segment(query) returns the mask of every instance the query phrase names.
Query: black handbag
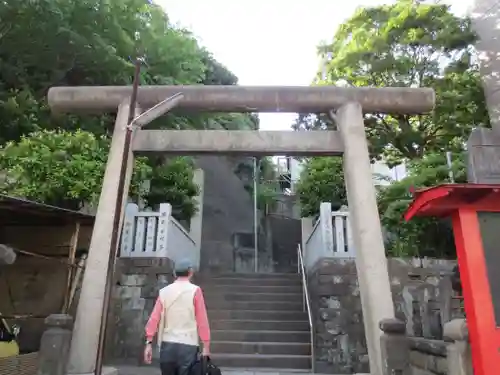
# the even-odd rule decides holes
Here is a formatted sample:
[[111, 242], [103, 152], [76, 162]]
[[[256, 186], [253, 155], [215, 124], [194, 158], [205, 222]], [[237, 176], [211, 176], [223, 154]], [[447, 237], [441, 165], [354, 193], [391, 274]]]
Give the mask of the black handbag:
[[206, 367], [205, 374], [208, 375], [222, 375], [220, 368], [217, 366], [212, 362], [211, 363], [210, 357], [207, 357], [206, 363]]
[[206, 357], [199, 355], [195, 361], [192, 365], [190, 371], [190, 375], [222, 375], [220, 368], [215, 365], [211, 360], [210, 357]]

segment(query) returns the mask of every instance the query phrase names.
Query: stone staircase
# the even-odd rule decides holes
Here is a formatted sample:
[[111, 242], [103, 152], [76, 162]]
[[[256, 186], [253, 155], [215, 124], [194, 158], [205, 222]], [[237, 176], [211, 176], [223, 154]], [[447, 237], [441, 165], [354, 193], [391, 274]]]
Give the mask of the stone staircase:
[[254, 368], [311, 369], [311, 355], [310, 332], [307, 314], [303, 308], [301, 277], [295, 274], [229, 273], [216, 275], [204, 275], [198, 278], [197, 282], [203, 288], [209, 317], [212, 335], [211, 351], [214, 362], [220, 367]]

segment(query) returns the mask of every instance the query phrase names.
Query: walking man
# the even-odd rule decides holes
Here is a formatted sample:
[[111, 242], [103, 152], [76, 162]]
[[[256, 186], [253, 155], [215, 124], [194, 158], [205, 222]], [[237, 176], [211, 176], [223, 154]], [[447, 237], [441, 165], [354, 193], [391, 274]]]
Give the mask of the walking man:
[[162, 375], [188, 375], [191, 365], [196, 361], [199, 350], [199, 338], [202, 343], [202, 356], [210, 356], [210, 331], [204, 298], [201, 288], [190, 281], [193, 275], [193, 268], [188, 260], [183, 260], [175, 264], [176, 281], [161, 289], [151, 315], [145, 328], [146, 334], [146, 345], [144, 355], [145, 362], [149, 364], [152, 360], [152, 343], [154, 336], [158, 332], [157, 341], [160, 351], [160, 364]]

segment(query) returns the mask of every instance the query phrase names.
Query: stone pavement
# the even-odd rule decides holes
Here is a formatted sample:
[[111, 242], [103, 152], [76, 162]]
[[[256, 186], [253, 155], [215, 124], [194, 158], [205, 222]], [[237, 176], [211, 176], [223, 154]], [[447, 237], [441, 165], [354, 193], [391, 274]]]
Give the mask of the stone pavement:
[[[257, 369], [239, 368], [221, 368], [223, 375], [308, 375], [311, 373], [303, 370], [283, 369], [271, 369], [261, 368]], [[161, 375], [159, 368], [155, 366], [115, 366], [118, 370], [118, 375]]]
[[[253, 369], [247, 368], [221, 368], [222, 374], [225, 375], [308, 375], [312, 374], [308, 371], [288, 369], [275, 369], [257, 368]], [[118, 375], [161, 375], [159, 368], [155, 366], [115, 366], [118, 370]], [[371, 375], [369, 374], [352, 374], [355, 375]]]

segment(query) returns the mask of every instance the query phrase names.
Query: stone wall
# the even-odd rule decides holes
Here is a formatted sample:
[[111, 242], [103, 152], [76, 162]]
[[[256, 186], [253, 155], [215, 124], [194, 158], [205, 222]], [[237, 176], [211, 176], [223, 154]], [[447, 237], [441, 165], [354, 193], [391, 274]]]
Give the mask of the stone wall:
[[410, 351], [409, 356], [409, 363], [412, 375], [448, 375], [447, 350], [447, 343], [442, 340], [432, 340], [423, 338], [411, 337], [409, 339], [409, 347]]
[[236, 161], [222, 156], [204, 156], [196, 158], [196, 165], [204, 170], [204, 198], [200, 269], [204, 271], [229, 272], [234, 271], [236, 250], [234, 246], [233, 236], [237, 233], [252, 233], [254, 224], [253, 213], [253, 203], [251, 195], [244, 188], [245, 183], [235, 174], [236, 166]]
[[301, 219], [300, 206], [298, 198], [298, 195], [291, 195], [279, 194], [276, 198], [276, 207], [274, 208], [272, 213], [279, 216], [282, 216], [299, 220]]
[[300, 243], [302, 238], [301, 231], [301, 221], [296, 219], [270, 215], [270, 228], [272, 236], [272, 254], [275, 272], [281, 272], [286, 273], [293, 272], [297, 272], [297, 247]]
[[[160, 289], [172, 282], [173, 276], [171, 260], [154, 258], [130, 259], [117, 259], [113, 293], [108, 318], [106, 337], [105, 358], [107, 362], [137, 364], [141, 361], [144, 345], [144, 328], [153, 308]], [[155, 349], [154, 356], [158, 354]]]
[[[344, 374], [356, 372], [368, 372], [368, 362], [362, 315], [361, 299], [354, 260], [342, 259], [323, 259], [318, 262], [308, 277], [315, 330], [315, 359], [317, 372]], [[455, 263], [450, 261], [389, 259], [388, 264], [395, 308], [397, 318], [405, 322], [408, 336], [420, 336], [430, 340], [442, 340], [443, 315], [448, 319], [461, 316], [460, 301], [451, 295], [451, 288], [443, 288], [441, 280], [449, 280], [446, 276], [450, 275]], [[422, 354], [417, 353], [412, 356], [419, 358]], [[449, 310], [443, 314], [443, 309]]]
[[314, 272], [308, 277], [308, 287], [310, 291], [311, 305], [313, 315], [315, 364], [317, 373], [333, 373], [337, 374], [368, 373], [368, 358], [362, 316], [361, 304], [354, 261], [328, 260], [322, 260], [315, 268]]
[[[245, 173], [236, 173], [238, 166], [245, 159], [240, 157], [210, 156], [200, 156], [195, 158], [197, 167], [204, 169], [204, 198], [201, 252], [201, 263], [200, 268], [202, 272], [244, 272], [254, 270], [254, 247], [253, 243], [254, 221], [254, 205], [252, 196], [245, 188], [246, 184], [252, 186], [252, 170], [245, 169]], [[272, 235], [272, 243], [269, 247], [265, 233], [269, 231], [270, 220], [264, 220], [260, 211], [259, 262], [259, 272], [270, 272], [274, 269], [278, 272], [295, 272], [296, 266], [296, 244], [300, 242], [300, 224], [293, 223], [297, 235], [293, 236], [293, 246], [288, 246], [291, 240], [288, 236], [279, 235], [283, 230], [277, 228], [278, 235]], [[297, 208], [293, 197], [282, 196], [287, 210], [280, 210], [279, 215], [292, 216], [292, 207]], [[235, 240], [236, 237], [248, 237], [252, 239], [251, 244], [246, 241]], [[270, 231], [274, 234], [274, 228]]]

